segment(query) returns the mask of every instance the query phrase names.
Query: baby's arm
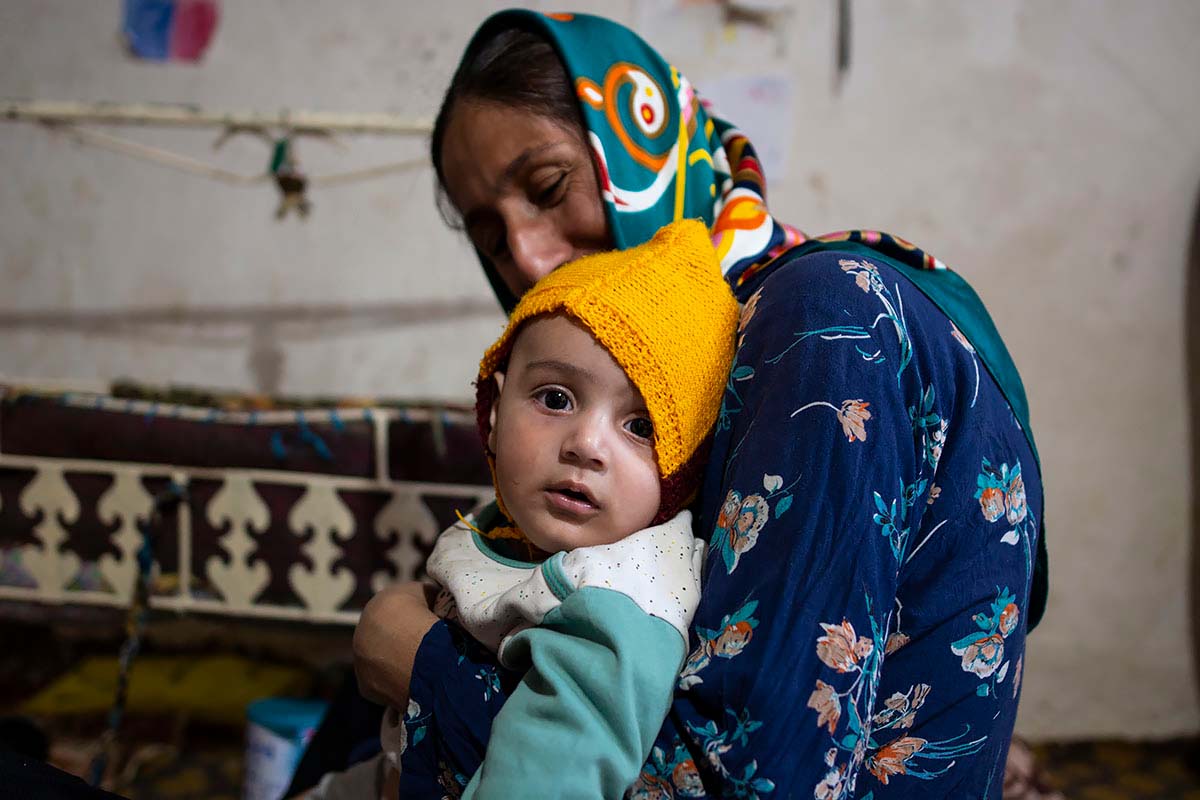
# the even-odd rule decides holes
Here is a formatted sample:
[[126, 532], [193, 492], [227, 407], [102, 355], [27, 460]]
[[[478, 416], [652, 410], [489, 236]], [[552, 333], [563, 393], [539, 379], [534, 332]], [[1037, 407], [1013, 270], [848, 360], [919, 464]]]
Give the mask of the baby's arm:
[[500, 652], [501, 663], [528, 671], [495, 719], [484, 762], [465, 790], [464, 800], [521, 796], [621, 797], [640, 771], [670, 704], [677, 676], [685, 654], [687, 628], [699, 597], [699, 564], [703, 556], [691, 533], [691, 515], [685, 512], [664, 525], [638, 532], [613, 545], [584, 548], [551, 557], [518, 596], [551, 593], [554, 604], [536, 624], [504, 639]]

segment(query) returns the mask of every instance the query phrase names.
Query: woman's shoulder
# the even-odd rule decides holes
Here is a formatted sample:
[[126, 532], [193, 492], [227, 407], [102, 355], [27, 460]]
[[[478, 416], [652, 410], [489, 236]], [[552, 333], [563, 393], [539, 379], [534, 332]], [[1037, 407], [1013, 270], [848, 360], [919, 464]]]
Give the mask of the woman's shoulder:
[[901, 314], [918, 325], [924, 317], [942, 323], [948, 316], [937, 303], [931, 302], [925, 291], [913, 283], [911, 272], [888, 258], [848, 244], [844, 247], [828, 246], [817, 248], [797, 246], [779, 255], [763, 270], [734, 289], [739, 301], [753, 308], [769, 297], [772, 311], [768, 316], [788, 325], [799, 320], [829, 321], [836, 324], [836, 317], [859, 317], [872, 311]]
[[817, 364], [825, 382], [837, 378], [847, 391], [877, 392], [876, 407], [882, 407], [884, 395], [897, 407], [909, 408], [918, 405], [931, 385], [939, 398], [950, 401], [960, 393], [963, 376], [975, 376], [975, 351], [954, 321], [903, 266], [863, 248], [828, 246], [817, 248], [792, 248], [738, 293], [744, 305], [739, 328], [739, 364], [783, 374], [810, 373]]

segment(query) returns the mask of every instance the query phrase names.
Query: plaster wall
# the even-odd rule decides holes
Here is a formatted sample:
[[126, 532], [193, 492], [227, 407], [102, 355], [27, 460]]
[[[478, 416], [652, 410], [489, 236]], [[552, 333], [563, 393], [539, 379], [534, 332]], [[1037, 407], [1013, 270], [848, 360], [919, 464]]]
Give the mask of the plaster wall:
[[[1200, 174], [1200, 6], [1188, 0], [965, 3], [855, 0], [851, 69], [840, 85], [834, 77], [834, 3], [796, 0], [771, 29], [722, 24], [715, 5], [692, 4], [680, 14], [665, 0], [578, 4], [635, 25], [704, 91], [705, 82], [769, 71], [790, 81], [778, 123], [791, 133], [770, 183], [775, 213], [813, 233], [859, 226], [894, 231], [926, 247], [966, 276], [986, 300], [1025, 378], [1046, 475], [1052, 594], [1049, 614], [1030, 640], [1019, 729], [1033, 738], [1164, 737], [1200, 729], [1189, 642], [1189, 466], [1184, 357], [1184, 268]], [[248, 390], [465, 399], [478, 357], [503, 324], [467, 245], [438, 218], [427, 166], [369, 182], [317, 189], [311, 219], [275, 221], [271, 186], [231, 187], [95, 149], [28, 124], [0, 124], [0, 375], [100, 384], [118, 377]], [[430, 117], [465, 41], [492, 3], [400, 4], [389, 0], [225, 2], [216, 39], [202, 66], [135, 63], [117, 45], [118, 1], [8, 0], [0, 5], [0, 98], [188, 102], [216, 109], [390, 111]], [[425, 141], [366, 136], [337, 145], [303, 138], [298, 156], [313, 176], [422, 156]], [[212, 152], [213, 132], [121, 129], [113, 132], [252, 174], [265, 168], [269, 154], [263, 142], [243, 136]]]

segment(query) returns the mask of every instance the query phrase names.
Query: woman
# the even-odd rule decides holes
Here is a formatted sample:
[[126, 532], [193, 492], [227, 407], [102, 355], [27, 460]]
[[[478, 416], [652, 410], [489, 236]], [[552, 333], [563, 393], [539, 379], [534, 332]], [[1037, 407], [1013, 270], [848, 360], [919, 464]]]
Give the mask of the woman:
[[[710, 541], [703, 593], [674, 704], [644, 766], [627, 771], [636, 797], [998, 797], [1019, 694], [1025, 635], [1045, 607], [1045, 569], [1040, 472], [1020, 380], [988, 316], [969, 286], [930, 256], [892, 235], [857, 230], [811, 240], [766, 213], [763, 174], [747, 138], [703, 106], [688, 81], [628, 29], [595, 17], [511, 11], [490, 18], [472, 40], [446, 97], [433, 136], [433, 158], [445, 199], [465, 229], [502, 304], [510, 310], [517, 296], [559, 264], [589, 252], [640, 243], [673, 219], [699, 216], [710, 226], [726, 274], [743, 306], [738, 345], [701, 497], [697, 533]], [[429, 631], [420, 641], [400, 641], [388, 628], [394, 614], [427, 614], [424, 597], [385, 591], [368, 605], [356, 634], [357, 669], [364, 693], [403, 709], [412, 680], [402, 797], [458, 794], [478, 768], [491, 736], [483, 795], [520, 785], [525, 796], [595, 796], [595, 775], [563, 775], [554, 770], [573, 745], [566, 735], [535, 742], [513, 740], [508, 721], [555, 687], [541, 675], [507, 676], [452, 627], [428, 615]]]

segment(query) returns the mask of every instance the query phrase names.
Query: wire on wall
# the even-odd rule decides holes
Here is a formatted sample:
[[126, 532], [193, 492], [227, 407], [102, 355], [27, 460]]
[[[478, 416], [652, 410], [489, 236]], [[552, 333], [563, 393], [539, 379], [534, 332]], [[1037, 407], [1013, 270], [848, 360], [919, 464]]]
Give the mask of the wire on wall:
[[[301, 170], [294, 146], [299, 137], [317, 138], [340, 145], [335, 135], [374, 134], [408, 136], [426, 136], [432, 128], [427, 120], [384, 113], [350, 113], [286, 110], [274, 113], [213, 111], [187, 105], [130, 104], [0, 100], [0, 120], [37, 123], [48, 129], [63, 132], [77, 144], [109, 150], [158, 165], [232, 185], [245, 186], [274, 181], [281, 198], [275, 216], [281, 219], [291, 212], [306, 218], [311, 206], [307, 198], [308, 187], [353, 184], [428, 165], [426, 157], [406, 159], [348, 171], [312, 176]], [[243, 174], [178, 153], [84, 127], [89, 124], [190, 128], [216, 128], [222, 131], [212, 146], [217, 150], [234, 135], [251, 134], [267, 142], [270, 154], [267, 169], [262, 173]]]

